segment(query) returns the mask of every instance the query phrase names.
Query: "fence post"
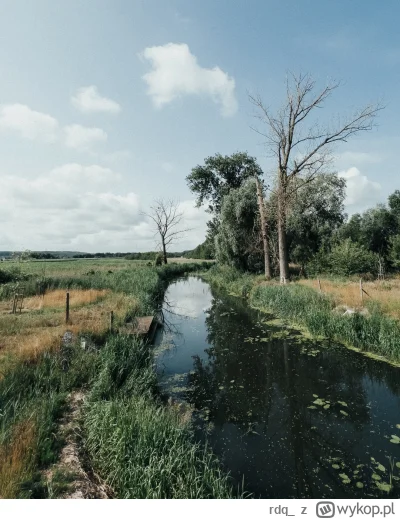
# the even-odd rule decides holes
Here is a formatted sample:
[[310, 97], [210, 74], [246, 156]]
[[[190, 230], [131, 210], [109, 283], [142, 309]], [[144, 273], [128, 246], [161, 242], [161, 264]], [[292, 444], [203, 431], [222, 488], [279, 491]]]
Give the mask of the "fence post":
[[110, 313], [110, 318], [109, 329], [110, 333], [113, 333], [113, 327], [114, 317], [114, 313], [112, 310]]
[[361, 302], [361, 306], [363, 306], [363, 291], [362, 278], [360, 278], [360, 292]]
[[322, 292], [320, 279], [318, 277], [318, 281], [319, 291]]
[[70, 302], [69, 297], [70, 295], [68, 291], [66, 293], [66, 324], [69, 324], [69, 314]]
[[15, 291], [14, 295], [13, 304], [12, 310], [12, 314], [15, 314], [16, 312], [17, 297], [17, 293]]

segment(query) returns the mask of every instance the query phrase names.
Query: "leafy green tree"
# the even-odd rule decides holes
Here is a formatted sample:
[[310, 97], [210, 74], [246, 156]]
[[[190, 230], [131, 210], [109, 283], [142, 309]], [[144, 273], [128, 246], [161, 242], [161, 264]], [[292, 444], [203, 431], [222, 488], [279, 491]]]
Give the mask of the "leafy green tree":
[[256, 186], [255, 179], [248, 179], [242, 186], [237, 189], [232, 189], [224, 198], [221, 210], [218, 232], [215, 238], [215, 242], [216, 258], [218, 262], [229, 265], [238, 269], [245, 271], [260, 271], [263, 267], [264, 262], [260, 231], [260, 225], [256, 192]]
[[377, 266], [377, 256], [358, 243], [353, 242], [349, 239], [348, 239], [334, 246], [328, 256], [327, 261], [331, 273], [346, 276], [359, 273], [376, 272]]
[[400, 235], [395, 235], [390, 238], [389, 243], [389, 260], [393, 267], [398, 268], [400, 267]]
[[388, 204], [391, 211], [399, 220], [400, 218], [400, 190], [395, 190], [388, 198]]
[[208, 238], [203, 243], [199, 245], [194, 249], [185, 253], [185, 257], [192, 259], [214, 259], [214, 253], [213, 255], [214, 247], [213, 245]]
[[348, 222], [344, 223], [342, 227], [338, 230], [337, 236], [338, 240], [344, 240], [350, 238], [354, 242], [361, 242], [361, 226], [362, 216], [358, 213], [354, 213], [350, 218]]
[[219, 154], [205, 158], [204, 165], [199, 165], [193, 168], [191, 172], [186, 178], [189, 189], [197, 196], [197, 206], [208, 204], [208, 211], [215, 215], [220, 213], [223, 199], [229, 192], [233, 188], [239, 188], [246, 179], [256, 176], [261, 177], [262, 171], [255, 158], [251, 157], [245, 152], [238, 152], [228, 156], [223, 156]]
[[370, 209], [363, 213], [360, 224], [360, 235], [359, 242], [364, 245], [367, 249], [380, 255], [381, 256], [386, 257], [388, 253], [390, 242], [390, 238], [396, 234], [398, 229], [398, 224], [395, 215], [382, 204], [379, 204], [377, 207]]
[[345, 198], [345, 180], [333, 174], [321, 174], [305, 189], [296, 189], [294, 199], [291, 203], [291, 209], [287, 218], [287, 237], [290, 260], [301, 265], [303, 272], [306, 265], [317, 252], [321, 248], [326, 251], [335, 232], [343, 223], [345, 216], [343, 203]]

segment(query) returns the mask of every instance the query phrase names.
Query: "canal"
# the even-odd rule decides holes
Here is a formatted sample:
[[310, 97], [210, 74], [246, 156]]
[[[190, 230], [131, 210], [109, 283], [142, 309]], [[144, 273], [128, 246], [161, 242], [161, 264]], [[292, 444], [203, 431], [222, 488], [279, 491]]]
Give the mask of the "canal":
[[156, 364], [161, 388], [172, 399], [192, 408], [192, 419], [196, 438], [210, 446], [236, 483], [257, 498], [330, 498], [400, 497], [400, 369], [372, 359], [328, 341], [316, 341], [270, 316], [250, 308], [245, 301], [214, 289], [200, 278], [188, 277], [172, 283], [166, 292], [163, 306], [164, 324], [155, 339]]

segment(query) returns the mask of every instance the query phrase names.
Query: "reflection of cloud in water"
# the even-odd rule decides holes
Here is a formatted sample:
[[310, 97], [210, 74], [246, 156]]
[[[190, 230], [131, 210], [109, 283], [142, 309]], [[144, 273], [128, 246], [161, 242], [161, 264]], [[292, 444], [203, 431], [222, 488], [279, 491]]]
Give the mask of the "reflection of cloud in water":
[[[210, 291], [208, 286], [200, 280], [195, 278], [190, 278], [185, 282], [171, 285], [167, 291], [166, 295], [166, 299], [168, 302], [168, 309], [177, 314], [187, 317], [195, 318], [199, 316], [211, 307], [210, 298]], [[199, 293], [199, 285], [204, 285], [203, 293]]]

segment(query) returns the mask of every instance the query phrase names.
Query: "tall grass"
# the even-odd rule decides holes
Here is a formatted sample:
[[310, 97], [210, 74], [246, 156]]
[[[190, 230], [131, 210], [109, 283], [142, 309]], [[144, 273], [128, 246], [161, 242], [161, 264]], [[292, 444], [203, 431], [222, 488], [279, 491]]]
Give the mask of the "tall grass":
[[[56, 461], [61, 446], [57, 422], [64, 410], [68, 393], [75, 389], [89, 389], [89, 394], [83, 412], [83, 426], [84, 444], [91, 461], [103, 477], [115, 490], [118, 497], [230, 497], [234, 495], [228, 476], [223, 473], [218, 462], [208, 449], [195, 443], [190, 425], [183, 421], [172, 407], [164, 407], [159, 399], [151, 349], [138, 340], [124, 336], [109, 336], [105, 347], [89, 352], [82, 350], [78, 344], [62, 347], [52, 343], [48, 350], [38, 350], [35, 356], [21, 356], [13, 363], [4, 365], [0, 378], [0, 497], [47, 497], [46, 485], [41, 481], [40, 471]], [[45, 280], [47, 289], [71, 288], [101, 291], [111, 290], [125, 294], [135, 305], [127, 307], [125, 299], [121, 311], [142, 315], [155, 312], [168, 281], [174, 277], [210, 266], [198, 264], [173, 264], [159, 268], [145, 267], [109, 274], [102, 271], [85, 277], [71, 277], [49, 278]], [[38, 279], [31, 278], [25, 286], [25, 294], [36, 294]], [[42, 319], [52, 325], [57, 315], [54, 310], [45, 310]], [[75, 310], [73, 319], [90, 308], [84, 306]], [[14, 316], [6, 316], [7, 324], [19, 325]], [[20, 329], [15, 328], [15, 337], [21, 339]], [[95, 292], [103, 296], [105, 292]]]
[[382, 356], [391, 361], [400, 362], [400, 322], [385, 314], [377, 304], [369, 306], [370, 315], [364, 315], [357, 313], [345, 315], [335, 311], [335, 301], [330, 295], [320, 293], [310, 287], [294, 284], [283, 286], [272, 283], [261, 282], [260, 278], [243, 275], [235, 271], [230, 273], [231, 269], [221, 268], [214, 266], [205, 276], [210, 282], [214, 282], [239, 295], [248, 294], [250, 304], [258, 308], [272, 311], [279, 317], [291, 320], [306, 327], [310, 333], [343, 342], [360, 350]]
[[84, 352], [78, 345], [72, 345], [65, 349], [42, 353], [36, 361], [21, 361], [6, 372], [0, 382], [0, 497], [42, 497], [43, 489], [40, 483], [39, 470], [56, 460], [59, 447], [57, 436], [57, 421], [63, 410], [67, 393], [73, 389], [88, 384], [95, 372], [95, 354]]
[[109, 340], [100, 355], [102, 369], [86, 403], [84, 427], [86, 438], [86, 446], [96, 468], [113, 488], [119, 498], [228, 498], [234, 495], [229, 479], [222, 471], [217, 460], [208, 449], [194, 443], [191, 427], [182, 421], [176, 411], [162, 406], [156, 396], [156, 378], [154, 373], [152, 355], [146, 345], [134, 338], [117, 336]]

